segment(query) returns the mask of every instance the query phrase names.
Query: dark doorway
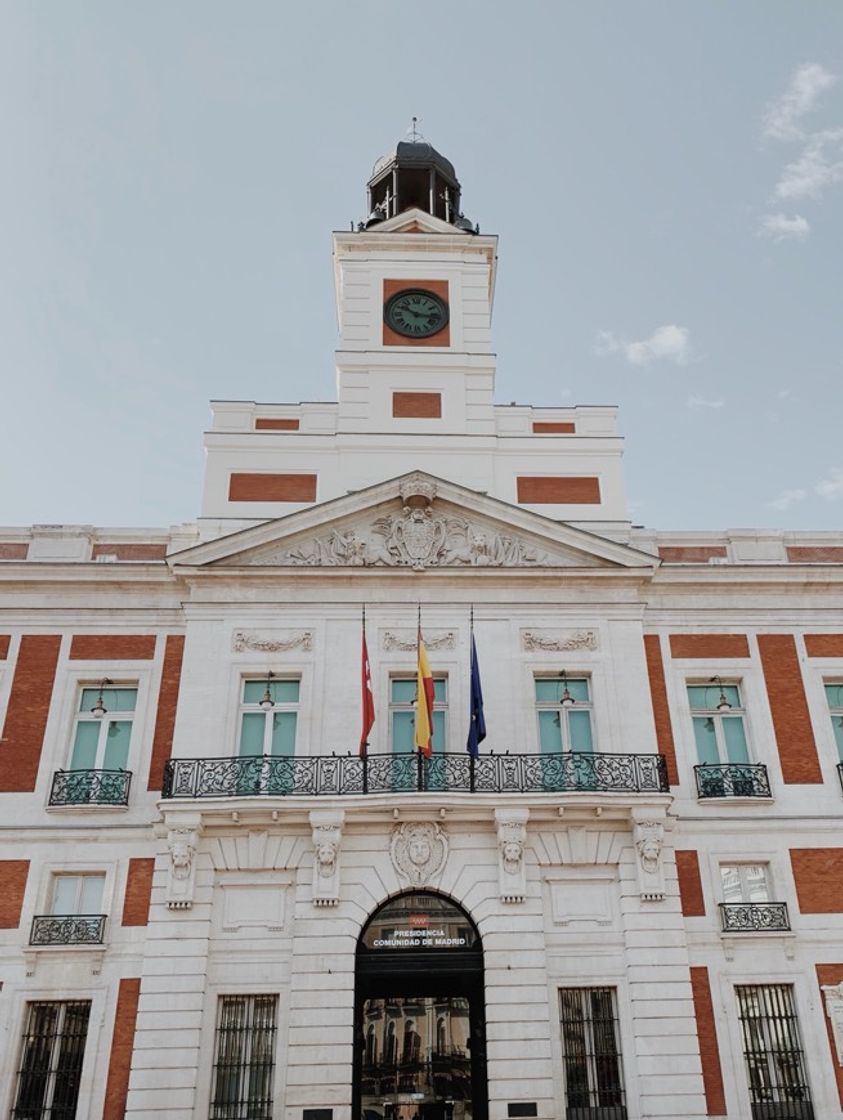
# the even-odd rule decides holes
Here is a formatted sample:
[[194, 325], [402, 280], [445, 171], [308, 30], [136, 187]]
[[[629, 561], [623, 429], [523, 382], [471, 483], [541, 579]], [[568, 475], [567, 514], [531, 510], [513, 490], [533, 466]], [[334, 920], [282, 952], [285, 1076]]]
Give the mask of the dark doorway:
[[356, 963], [353, 1120], [488, 1120], [482, 945], [478, 931], [466, 913], [452, 901], [433, 892], [417, 891], [399, 895], [380, 907], [366, 923], [358, 943]]

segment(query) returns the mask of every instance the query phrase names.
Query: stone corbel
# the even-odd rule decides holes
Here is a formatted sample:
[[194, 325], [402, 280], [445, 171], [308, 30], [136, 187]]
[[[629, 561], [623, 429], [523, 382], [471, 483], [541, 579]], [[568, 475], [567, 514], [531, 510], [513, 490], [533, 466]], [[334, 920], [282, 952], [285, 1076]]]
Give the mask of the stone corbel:
[[826, 1013], [830, 1021], [838, 1065], [843, 1067], [843, 982], [836, 985], [823, 985], [822, 989], [825, 999]]
[[526, 826], [529, 816], [529, 809], [496, 809], [494, 814], [497, 830], [499, 861], [499, 884], [501, 901], [505, 903], [522, 903], [526, 895], [526, 875], [525, 860]]
[[636, 854], [636, 863], [640, 895], [642, 901], [662, 901], [665, 896], [665, 886], [662, 859], [662, 850], [664, 842], [664, 820], [651, 813], [640, 817], [633, 816], [633, 837]]
[[336, 906], [339, 902], [340, 884], [340, 851], [344, 814], [343, 810], [314, 810], [309, 813], [314, 853], [313, 862], [313, 905], [320, 907]]
[[168, 830], [167, 839], [170, 858], [168, 878], [165, 898], [168, 909], [175, 910], [189, 909], [193, 906], [196, 871], [196, 855], [201, 828], [201, 817], [197, 814], [179, 818], [178, 824]]

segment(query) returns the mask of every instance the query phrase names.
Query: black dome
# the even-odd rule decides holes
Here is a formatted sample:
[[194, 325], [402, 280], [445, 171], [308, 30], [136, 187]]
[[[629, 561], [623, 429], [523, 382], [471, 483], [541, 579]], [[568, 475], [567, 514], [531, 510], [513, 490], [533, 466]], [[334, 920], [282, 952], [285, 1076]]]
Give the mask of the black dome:
[[457, 178], [453, 164], [440, 153], [427, 141], [399, 141], [393, 150], [379, 158], [374, 165], [370, 181], [377, 179], [387, 169], [396, 164], [401, 167], [432, 167], [456, 184]]

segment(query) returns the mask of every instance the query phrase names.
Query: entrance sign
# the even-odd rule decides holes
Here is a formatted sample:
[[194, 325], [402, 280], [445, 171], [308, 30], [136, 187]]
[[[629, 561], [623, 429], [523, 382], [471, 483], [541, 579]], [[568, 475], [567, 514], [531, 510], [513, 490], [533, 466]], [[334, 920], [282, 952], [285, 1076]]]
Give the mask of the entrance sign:
[[479, 948], [479, 937], [474, 926], [460, 908], [443, 897], [423, 892], [415, 892], [395, 899], [380, 908], [366, 926], [361, 939], [361, 947], [370, 950], [466, 950]]

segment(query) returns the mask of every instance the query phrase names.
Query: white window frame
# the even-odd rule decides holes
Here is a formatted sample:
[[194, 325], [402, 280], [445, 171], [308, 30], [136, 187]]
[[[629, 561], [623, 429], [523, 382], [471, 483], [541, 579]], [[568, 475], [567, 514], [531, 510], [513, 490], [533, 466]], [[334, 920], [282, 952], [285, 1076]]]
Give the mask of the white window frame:
[[[226, 1101], [216, 1102], [216, 1075], [221, 1037], [220, 1030], [223, 1007], [226, 1000], [247, 1000], [251, 1005], [251, 1013], [253, 1017], [255, 1001], [269, 999], [274, 1001], [270, 1078], [270, 1112], [274, 1111], [277, 1104], [279, 1092], [283, 1090], [283, 1086], [279, 1085], [280, 1077], [278, 1048], [280, 1033], [281, 1000], [278, 992], [263, 992], [251, 990], [242, 992], [231, 991], [217, 993], [213, 1026], [208, 1104], [208, 1114], [213, 1115], [216, 1106], [229, 1107], [225, 1115], [231, 1118], [235, 1117], [234, 1104]], [[250, 1062], [254, 1037], [252, 1032], [245, 1032], [245, 1060], [239, 1065], [239, 1073], [251, 1069]], [[245, 1120], [248, 1114], [246, 1110], [247, 1102], [242, 1100], [243, 1085], [242, 1080], [238, 1087], [243, 1107], [237, 1113], [237, 1120]]]
[[[754, 902], [762, 903], [774, 901], [774, 897], [772, 889], [772, 877], [769, 862], [761, 860], [756, 861], [748, 860], [730, 860], [718, 862], [719, 877], [719, 890], [721, 901], [748, 905]], [[763, 871], [766, 899], [750, 899], [750, 886], [747, 872], [749, 868], [759, 868]], [[726, 899], [723, 872], [731, 868], [738, 873], [738, 880], [742, 896], [738, 899]]]
[[[105, 898], [106, 882], [106, 873], [102, 871], [92, 871], [82, 872], [61, 870], [53, 872], [50, 880], [48, 913], [53, 916], [65, 916], [100, 915], [106, 913], [103, 907]], [[77, 880], [73, 909], [58, 911], [54, 910], [59, 880]], [[100, 909], [93, 911], [81, 910], [81, 900], [83, 889], [83, 880], [99, 879], [101, 888], [99, 901]]]
[[[275, 701], [272, 708], [265, 710], [260, 707], [260, 701], [246, 702], [244, 698], [246, 683], [264, 683], [269, 679], [266, 673], [262, 674], [246, 673], [240, 677], [238, 688], [238, 704], [236, 720], [237, 756], [241, 757], [241, 750], [243, 730], [243, 716], [247, 714], [256, 714], [264, 716], [262, 757], [271, 757], [272, 735], [272, 719], [274, 715], [286, 712], [294, 713], [299, 717], [302, 709], [302, 679], [300, 674], [286, 672], [282, 674], [273, 673], [271, 683], [294, 682], [298, 684], [298, 698], [295, 702]], [[299, 721], [297, 717], [293, 751], [294, 755], [298, 753], [299, 735]]]
[[[395, 682], [404, 681], [412, 683], [415, 687], [417, 683], [417, 673], [394, 671], [389, 673], [388, 682], [388, 714], [389, 744], [390, 754], [394, 749], [394, 735], [393, 716], [397, 713], [411, 712], [415, 726], [416, 710], [416, 700], [397, 702], [393, 701], [392, 687]], [[444, 683], [445, 701], [439, 701], [434, 697], [433, 711], [443, 713], [443, 753], [447, 753], [449, 745], [449, 730], [450, 726], [449, 711], [450, 689], [448, 672], [431, 672], [434, 686], [438, 683]]]
[[[561, 753], [572, 753], [569, 715], [571, 711], [588, 711], [591, 739], [591, 753], [596, 754], [598, 750], [595, 718], [593, 677], [589, 672], [577, 671], [566, 674], [565, 682], [584, 681], [587, 687], [588, 701], [576, 700], [569, 708], [561, 705], [561, 693], [565, 686], [559, 671], [547, 672], [535, 671], [532, 675], [532, 703], [534, 711], [535, 729], [538, 751], [541, 752], [541, 732], [539, 715], [540, 711], [551, 711], [559, 716]], [[541, 680], [553, 680], [560, 685], [560, 701], [540, 701], [536, 694], [536, 682]]]
[[694, 718], [705, 718], [711, 720], [714, 728], [719, 765], [730, 765], [723, 724], [724, 718], [741, 718], [748, 759], [747, 763], [734, 763], [734, 765], [754, 765], [752, 743], [748, 728], [747, 711], [742, 679], [729, 677], [722, 679], [722, 686], [736, 689], [739, 701], [739, 706], [732, 705], [726, 716], [717, 709], [716, 699], [711, 708], [699, 708], [692, 706], [689, 692], [690, 688], [706, 688], [718, 696], [720, 685], [708, 679], [702, 680], [694, 677], [690, 677], [685, 680], [685, 695], [691, 719], [691, 734], [694, 747], [694, 756], [697, 765], [713, 765], [701, 763], [698, 757], [693, 724]]
[[44, 1080], [44, 1092], [41, 1111], [45, 1116], [51, 1112], [55, 1087], [55, 1062], [66, 1019], [66, 1008], [68, 1004], [87, 1004], [89, 1009], [79, 1073], [79, 1082], [75, 1113], [81, 1114], [86, 1103], [90, 1104], [90, 1081], [86, 1073], [90, 1064], [92, 1028], [97, 1023], [96, 1014], [102, 1014], [101, 1000], [65, 992], [48, 999], [28, 998], [22, 999], [22, 1016], [17, 1048], [9, 1046], [10, 1058], [14, 1058], [14, 1074], [9, 1080], [11, 1091], [9, 1106], [10, 1112], [15, 1109], [20, 1089], [20, 1080], [33, 1007], [38, 1004], [51, 1004], [60, 1007], [58, 1027], [53, 1037], [47, 1071]]
[[[822, 683], [824, 700], [831, 722], [831, 734], [838, 763], [843, 763], [843, 752], [838, 745], [838, 737], [834, 725], [835, 719], [839, 724], [843, 724], [843, 679], [835, 677], [831, 679], [823, 678]], [[829, 699], [827, 692], [828, 688], [838, 689], [836, 702], [832, 704]]]
[[[628, 1087], [629, 1078], [625, 1069], [622, 1043], [621, 998], [616, 982], [596, 982], [589, 983], [557, 983], [557, 1003], [559, 1019], [559, 1037], [562, 1065], [562, 1077], [565, 1105], [567, 1110], [581, 1110], [585, 1117], [593, 1110], [596, 1116], [604, 1106], [610, 1113], [616, 1106], [606, 1106], [592, 1105], [592, 1100], [600, 1090], [596, 1082], [592, 1063], [587, 1061], [586, 1065], [589, 1099], [589, 1105], [570, 1104], [564, 1020], [562, 1016], [563, 1004], [563, 992], [579, 992], [583, 1004], [588, 998], [588, 994], [596, 990], [607, 990], [610, 994], [613, 1018], [615, 1053], [617, 1061], [618, 1084], [624, 1108], [629, 1112], [633, 1095]], [[593, 1057], [595, 1053], [593, 1021], [588, 1014], [583, 1018], [586, 1040], [586, 1054]]]
[[94, 770], [103, 770], [109, 724], [113, 722], [127, 722], [131, 724], [127, 754], [126, 770], [131, 771], [131, 758], [135, 734], [135, 722], [139, 707], [140, 685], [136, 679], [124, 681], [111, 679], [111, 683], [103, 687], [103, 695], [112, 689], [135, 690], [135, 707], [130, 711], [120, 711], [113, 714], [109, 711], [101, 718], [93, 716], [90, 710], [83, 712], [80, 708], [82, 694], [87, 690], [99, 690], [102, 678], [99, 680], [79, 680], [76, 685], [74, 715], [67, 755], [67, 765], [69, 769], [75, 747], [77, 731], [80, 723], [96, 723], [99, 727], [99, 731], [96, 749]]

